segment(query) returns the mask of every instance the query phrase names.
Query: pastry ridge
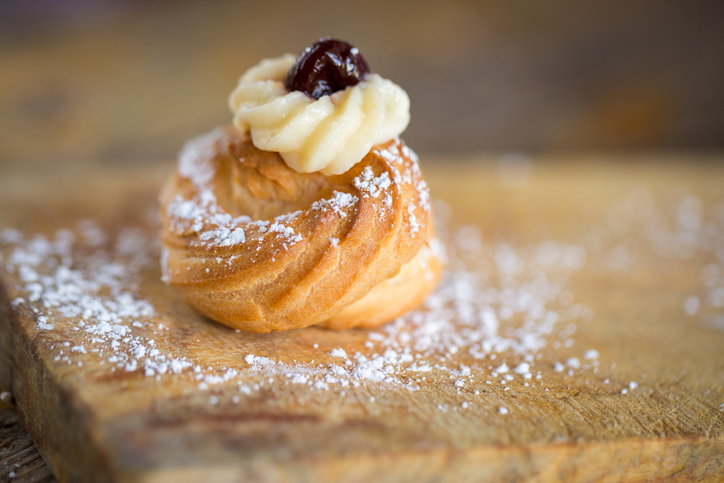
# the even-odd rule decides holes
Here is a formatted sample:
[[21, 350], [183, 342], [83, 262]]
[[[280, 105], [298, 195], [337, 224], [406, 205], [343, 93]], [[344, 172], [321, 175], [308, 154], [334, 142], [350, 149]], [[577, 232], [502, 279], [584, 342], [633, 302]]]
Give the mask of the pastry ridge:
[[297, 173], [286, 165], [279, 154], [256, 149], [247, 135], [233, 128], [219, 129], [188, 143], [180, 155], [177, 169], [160, 195], [161, 208], [164, 280], [178, 289], [186, 302], [199, 312], [230, 327], [258, 333], [317, 325], [334, 329], [378, 326], [391, 320], [421, 302], [438, 281], [442, 267], [436, 247], [428, 190], [413, 154], [398, 138], [373, 148], [361, 161], [343, 174], [328, 176], [318, 173]]

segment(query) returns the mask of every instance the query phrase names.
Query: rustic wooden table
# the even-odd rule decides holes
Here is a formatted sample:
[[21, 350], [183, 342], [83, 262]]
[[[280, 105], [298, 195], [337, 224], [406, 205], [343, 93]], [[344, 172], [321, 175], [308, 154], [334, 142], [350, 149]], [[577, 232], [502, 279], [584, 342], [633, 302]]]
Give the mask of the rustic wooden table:
[[[522, 355], [499, 352], [497, 359], [474, 369], [478, 379], [450, 389], [448, 371], [428, 376], [426, 390], [377, 396], [377, 406], [356, 405], [342, 418], [333, 405], [325, 407], [341, 421], [372, 419], [381, 433], [390, 434], [403, 462], [412, 438], [436, 470], [450, 479], [489, 463], [488, 475], [570, 479], [646, 480], [671, 474], [678, 480], [722, 479], [722, 324], [722, 184], [722, 156], [591, 156], [538, 158], [467, 156], [461, 153], [625, 148], [721, 148], [724, 37], [719, 24], [721, 6], [654, 0], [643, 2], [560, 2], [547, 6], [466, 0], [451, 2], [367, 2], [363, 11], [354, 3], [321, 1], [314, 5], [287, 0], [282, 2], [58, 3], [15, 2], [0, 18], [0, 228], [14, 226], [27, 235], [68, 227], [78, 230], [78, 218], [91, 218], [107, 228], [117, 222], [141, 226], [152, 239], [146, 214], [153, 210], [156, 192], [182, 140], [230, 119], [225, 98], [241, 72], [261, 58], [297, 49], [324, 34], [358, 43], [374, 69], [404, 86], [412, 98], [413, 122], [403, 137], [422, 153], [448, 153], [448, 159], [423, 160], [435, 197], [448, 201], [450, 239], [455, 267], [497, 273], [496, 254], [529, 261], [531, 246], [544, 251], [570, 245], [573, 255], [585, 250], [585, 264], [566, 274], [544, 272], [561, 284], [561, 300], [548, 301], [554, 314], [568, 313], [577, 331], [567, 335], [564, 321], [544, 337], [545, 348]], [[38, 399], [19, 391], [16, 411], [0, 401], [0, 480], [53, 481], [53, 477], [20, 420], [25, 420], [58, 476], [67, 477], [70, 463], [45, 436], [58, 433], [58, 418], [39, 428]], [[31, 345], [2, 346], [0, 380], [7, 391], [22, 377], [34, 382], [42, 374], [90, 402], [91, 412], [73, 405], [72, 417], [93, 413], [96, 423], [108, 422], [96, 406], [117, 392], [98, 395], [78, 382], [89, 374], [61, 372], [45, 336], [33, 337], [33, 315], [4, 307], [3, 329]], [[144, 295], [163, 308], [176, 298], [157, 282], [154, 264], [142, 274]], [[501, 360], [516, 361], [526, 355], [536, 357], [531, 381], [512, 371], [491, 376]], [[36, 374], [14, 364], [19, 346], [37, 356]], [[184, 312], [175, 322], [206, 330], [207, 324]], [[118, 459], [117, 447], [107, 441], [89, 445]], [[240, 418], [255, 419], [244, 411], [224, 421], [241, 431]], [[350, 343], [325, 333], [318, 336], [338, 348]], [[359, 430], [362, 451], [379, 441]], [[403, 407], [426, 408], [407, 418], [398, 413]], [[3, 286], [12, 292], [15, 273], [3, 275]], [[496, 340], [506, 340], [507, 321], [502, 320]], [[241, 394], [253, 409], [257, 394]], [[279, 429], [269, 420], [259, 426], [273, 432]], [[355, 332], [356, 342], [378, 344]], [[500, 289], [502, 280], [492, 277], [489, 286]], [[15, 250], [8, 235], [4, 255]], [[93, 365], [76, 352], [73, 361]], [[288, 336], [259, 343], [261, 349]], [[242, 361], [233, 362], [242, 372], [248, 369]], [[340, 443], [340, 451], [350, 450], [349, 441]], [[565, 308], [579, 307], [575, 318]], [[204, 419], [209, 405], [199, 403]], [[323, 414], [317, 423], [332, 424]]]
[[[252, 476], [264, 480], [487, 480], [535, 478], [539, 481], [654, 481], [720, 481], [724, 476], [724, 169], [721, 157], [604, 157], [494, 160], [484, 158], [422, 160], [434, 196], [447, 202], [438, 207], [451, 257], [449, 277], [436, 300], [417, 316], [378, 332], [356, 331], [336, 333], [312, 329], [255, 337], [226, 330], [192, 313], [159, 281], [153, 241], [156, 191], [170, 168], [82, 170], [4, 178], [0, 181], [0, 226], [19, 228], [3, 232], [4, 291], [13, 304], [4, 302], [0, 383], [13, 394], [22, 419], [60, 480], [111, 477], [119, 481], [193, 481], [201, 477], [223, 481]], [[118, 290], [119, 276], [135, 278], [124, 290], [152, 304], [153, 312], [123, 320], [135, 334], [153, 334], [163, 355], [192, 360], [200, 372], [160, 373], [157, 365], [150, 376], [113, 358], [104, 334], [95, 343], [75, 316], [45, 311], [52, 287], [40, 278], [39, 300], [32, 302], [28, 262], [40, 273], [49, 259], [31, 262], [34, 234], [50, 237], [60, 228], [71, 228], [81, 246], [51, 252], [82, 274], [118, 263], [105, 290]], [[0, 478], [23, 477], [27, 482], [52, 480], [13, 414], [5, 411]], [[383, 357], [387, 373], [370, 378], [360, 352], [370, 360]], [[115, 253], [129, 232], [135, 248]], [[337, 378], [331, 364], [343, 366], [350, 379]], [[532, 316], [534, 305], [550, 317]]]

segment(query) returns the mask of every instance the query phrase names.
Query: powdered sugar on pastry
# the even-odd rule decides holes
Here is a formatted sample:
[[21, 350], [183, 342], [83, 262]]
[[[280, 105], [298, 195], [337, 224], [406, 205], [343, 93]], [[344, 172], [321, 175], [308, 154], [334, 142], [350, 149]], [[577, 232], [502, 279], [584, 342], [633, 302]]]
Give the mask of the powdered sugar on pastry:
[[284, 238], [285, 244], [293, 244], [301, 241], [301, 236], [283, 223], [293, 218], [293, 213], [284, 214], [274, 218], [270, 225], [266, 220], [253, 221], [248, 215], [233, 216], [220, 206], [212, 188], [212, 183], [216, 170], [212, 162], [216, 153], [215, 149], [220, 143], [229, 142], [224, 130], [218, 129], [187, 142], [179, 155], [178, 173], [192, 182], [198, 191], [198, 195], [187, 199], [178, 194], [167, 206], [167, 211], [171, 228], [177, 235], [186, 235], [193, 231], [198, 234], [197, 238], [192, 239], [191, 244], [213, 247], [229, 247], [243, 244], [246, 240], [246, 233], [243, 226], [255, 226], [260, 233], [273, 232]]
[[164, 251], [162, 257], [163, 279], [180, 290], [187, 302], [198, 311], [228, 326], [258, 332], [296, 328], [317, 324], [331, 328], [376, 327], [417, 305], [435, 286], [443, 264], [430, 244], [435, 238], [428, 193], [414, 153], [397, 138], [409, 122], [409, 97], [400, 87], [372, 72], [357, 49], [345, 42], [324, 37], [307, 48], [296, 58], [290, 55], [264, 60], [244, 74], [229, 99], [235, 129], [218, 130], [187, 143], [179, 158], [178, 169], [161, 194]]
[[246, 135], [234, 129], [218, 130], [187, 143], [180, 155], [177, 173], [169, 182], [161, 196], [164, 250], [162, 258], [163, 279], [180, 290], [187, 302], [202, 313], [233, 327], [262, 332], [318, 324], [336, 328], [380, 325], [420, 302], [436, 283], [443, 263], [427, 245], [434, 240], [427, 189], [412, 152], [396, 139], [373, 149], [360, 163], [341, 175], [303, 174], [289, 169], [277, 153], [264, 152], [253, 146]]

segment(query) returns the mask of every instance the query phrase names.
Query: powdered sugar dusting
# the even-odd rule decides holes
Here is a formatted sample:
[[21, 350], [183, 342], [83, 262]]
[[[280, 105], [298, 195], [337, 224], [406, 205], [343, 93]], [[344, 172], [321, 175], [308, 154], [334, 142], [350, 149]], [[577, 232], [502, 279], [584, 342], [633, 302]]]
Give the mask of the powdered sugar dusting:
[[187, 178], [198, 186], [206, 186], [212, 179], [214, 175], [214, 171], [209, 161], [214, 155], [214, 146], [216, 142], [223, 138], [223, 132], [220, 128], [206, 134], [190, 140], [185, 143], [179, 155], [178, 168], [179, 174]]
[[[286, 223], [298, 216], [300, 212], [286, 214], [278, 216], [271, 222], [263, 220], [253, 220], [247, 215], [233, 216], [219, 205], [211, 185], [215, 172], [212, 161], [216, 151], [215, 146], [224, 140], [226, 135], [223, 130], [217, 129], [205, 135], [187, 142], [179, 155], [178, 170], [180, 175], [187, 178], [196, 186], [197, 194], [188, 199], [178, 195], [166, 206], [170, 230], [180, 236], [196, 234], [196, 238], [191, 239], [191, 246], [224, 247], [231, 247], [243, 244], [247, 241], [247, 229], [256, 229], [262, 234], [269, 232], [276, 233], [282, 240], [282, 245], [285, 249], [301, 241], [303, 237]], [[262, 237], [257, 237], [256, 241], [260, 241]]]
[[[440, 403], [440, 412], [472, 408], [475, 396], [494, 386], [503, 394], [515, 385], [546, 390], [546, 378], [599, 370], [600, 348], [580, 347], [574, 337], [578, 326], [595, 317], [592, 309], [579, 301], [569, 279], [586, 265], [602, 262], [616, 273], [621, 269], [607, 263], [612, 249], [623, 242], [612, 236], [603, 244], [592, 238], [582, 245], [546, 240], [531, 244], [485, 238], [479, 226], [448, 223], [441, 231], [441, 242], [431, 243], [430, 249], [442, 255], [446, 246], [449, 266], [438, 289], [416, 310], [377, 330], [355, 331], [358, 344], [332, 343], [333, 337], [324, 331], [315, 332], [316, 343], [305, 352], [276, 354], [274, 342], [269, 345], [230, 330], [208, 339], [203, 332], [222, 330], [207, 320], [183, 328], [185, 341], [204, 338], [204, 353], [219, 353], [219, 362], [200, 361], [174, 333], [186, 322], [173, 319], [143, 294], [144, 272], [155, 270], [159, 247], [154, 241], [156, 228], [128, 226], [115, 231], [88, 220], [50, 235], [28, 235], [14, 229], [1, 230], [3, 275], [13, 311], [28, 321], [28, 331], [52, 342], [51, 359], [80, 372], [88, 361], [100, 362], [110, 372], [120, 371], [138, 377], [174, 377], [192, 381], [200, 391], [211, 391], [217, 404], [233, 400], [235, 404], [262, 391], [289, 386], [295, 391], [334, 392], [341, 396], [355, 388], [370, 389], [401, 388], [413, 392], [423, 390], [431, 379], [450, 381], [441, 387], [466, 399], [466, 406]], [[631, 196], [637, 209], [616, 211], [608, 229], [624, 239], [640, 228], [658, 256], [688, 262], [703, 251], [708, 256], [700, 271], [701, 290], [681, 299], [682, 316], [697, 317], [709, 325], [721, 315], [718, 293], [724, 279], [724, 258], [720, 236], [724, 231], [724, 208], [706, 207], [685, 197], [676, 201], [668, 215], [636, 226], [635, 219], [647, 220], [658, 212], [656, 205], [641, 193]], [[645, 390], [645, 379], [629, 377], [619, 382], [615, 392], [630, 397]], [[330, 200], [318, 202], [316, 209], [348, 208], [355, 203], [353, 194], [335, 193]], [[258, 229], [286, 238], [284, 220], [297, 215], [293, 213], [277, 222], [260, 223]], [[633, 248], [631, 264], [641, 263], [642, 250]], [[442, 205], [435, 210], [444, 221], [446, 210]], [[515, 416], [515, 404], [503, 405]], [[238, 352], [229, 357], [229, 343]], [[614, 379], [602, 383], [615, 386]], [[376, 405], [383, 399], [376, 393]]]
[[[509, 377], [506, 362], [517, 369], [511, 373], [527, 381], [536, 373], [533, 357], [559, 331], [568, 337], [565, 327], [577, 318], [590, 316], [590, 310], [576, 303], [564, 310], [556, 305], [567, 276], [579, 266], [582, 248], [550, 242], [520, 249], [506, 244], [486, 245], [475, 227], [465, 226], [448, 230], [445, 241], [452, 254], [450, 269], [438, 290], [427, 300], [423, 309], [409, 313], [381, 329], [368, 332], [364, 351], [332, 346], [326, 356], [313, 363], [280, 362], [270, 354], [242, 353], [239, 364], [218, 366], [200, 362], [179, 353], [172, 343], [164, 348], [157, 341], [167, 341], [175, 324], [140, 294], [140, 272], [154, 263], [159, 247], [150, 241], [153, 231], [128, 226], [114, 236], [91, 222], [85, 222], [77, 230], [60, 230], [52, 237], [35, 236], [27, 238], [13, 230], [2, 231], [2, 240], [9, 240], [6, 270], [19, 280], [19, 292], [14, 295], [14, 308], [26, 307], [32, 310], [37, 329], [73, 340], [67, 347], [57, 348], [56, 361], [82, 365], [82, 358], [96, 357], [112, 371], [119, 370], [157, 378], [168, 375], [183, 376], [195, 381], [200, 391], [235, 383], [242, 395], [251, 394], [277, 380], [319, 391], [341, 390], [372, 384], [418, 391], [428, 372], [450, 373], [452, 387], [459, 389], [475, 386], [482, 370], [491, 378], [490, 361], [503, 354], [506, 358], [492, 374]], [[354, 204], [354, 196], [337, 192], [330, 200], [318, 202], [315, 209], [333, 209]], [[260, 226], [268, 232], [293, 237], [282, 222]], [[475, 264], [482, 260], [493, 261], [485, 270]], [[244, 234], [231, 232], [228, 237], [240, 237]]]
[[408, 219], [410, 226], [410, 233], [414, 235], [419, 232], [420, 225], [417, 221], [414, 211], [414, 205], [410, 204], [408, 207]]
[[[164, 373], [169, 370], [178, 373], [191, 365], [187, 360], [159, 351], [153, 338], [135, 333], [157, 315], [151, 303], [138, 295], [138, 270], [154, 261], [145, 250], [130, 250], [130, 246], [142, 247], [152, 245], [147, 234], [135, 228], [122, 229], [117, 236], [116, 243], [108, 248], [100, 247], [109, 237], [98, 225], [89, 220], [83, 220], [76, 231], [59, 230], [52, 239], [39, 235], [26, 240], [11, 231], [4, 230], [4, 240], [12, 238], [15, 246], [10, 253], [5, 269], [10, 273], [17, 273], [21, 281], [25, 282], [23, 297], [17, 297], [12, 305], [19, 307], [31, 302], [38, 330], [44, 331], [69, 329], [85, 334], [86, 343], [74, 345], [68, 352], [61, 350], [54, 360], [71, 363], [70, 353], [89, 354], [86, 345], [105, 362], [117, 369], [133, 372], [143, 368], [147, 374]], [[82, 258], [73, 256], [79, 249], [87, 250]]]
[[[281, 241], [280, 247], [285, 249], [302, 241], [303, 237], [292, 228], [289, 222], [302, 212], [280, 215], [270, 222], [263, 220], [253, 220], [245, 215], [233, 216], [219, 205], [213, 190], [212, 181], [215, 175], [214, 158], [217, 144], [223, 143], [226, 135], [223, 130], [215, 130], [185, 144], [179, 155], [178, 173], [193, 183], [197, 193], [187, 198], [177, 195], [165, 208], [170, 230], [177, 235], [188, 237], [190, 246], [217, 247], [233, 247], [248, 243], [251, 239], [260, 243], [264, 234], [274, 232]], [[381, 199], [380, 217], [389, 212], [397, 195], [394, 184], [414, 182], [418, 200], [412, 200], [407, 207], [411, 235], [420, 232], [420, 225], [414, 210], [418, 207], [430, 211], [429, 189], [421, 177], [416, 155], [398, 140], [386, 149], [375, 148], [377, 154], [389, 161], [391, 170], [376, 174], [369, 165], [353, 180], [353, 184], [360, 192], [361, 197]], [[320, 200], [312, 204], [311, 210], [330, 210], [342, 218], [346, 218], [351, 208], [359, 202], [358, 196], [335, 190], [331, 198]], [[410, 159], [413, 163], [403, 163], [402, 155]], [[168, 274], [164, 272], [163, 278], [168, 279]]]
[[[364, 197], [382, 198], [384, 206], [391, 209], [393, 201], [392, 193], [386, 191], [392, 185], [390, 178], [397, 185], [403, 184], [413, 185], [417, 193], [416, 199], [411, 199], [406, 208], [407, 221], [409, 225], [410, 234], [414, 235], [420, 232], [420, 225], [415, 211], [418, 207], [429, 213], [431, 209], [429, 191], [427, 184], [422, 178], [418, 162], [418, 157], [413, 151], [398, 139], [394, 142], [385, 147], [374, 147], [375, 154], [387, 161], [392, 178], [388, 172], [383, 172], [377, 177], [369, 165], [363, 171], [354, 181], [354, 185], [362, 192]], [[410, 159], [411, 163], [405, 163], [404, 158]], [[384, 207], [381, 211], [381, 215], [386, 214]]]
[[660, 264], [662, 260], [672, 263], [682, 262], [699, 271], [698, 286], [692, 293], [683, 295], [680, 301], [681, 313], [688, 317], [697, 318], [706, 326], [724, 331], [724, 275], [724, 201], [706, 206], [702, 200], [685, 190], [669, 194], [665, 199], [657, 199], [649, 189], [640, 186], [631, 189], [624, 199], [609, 210], [606, 225], [590, 232], [588, 243], [601, 261], [609, 270], [621, 272], [648, 264]]
[[376, 176], [371, 166], [366, 166], [361, 174], [353, 180], [353, 185], [362, 192], [364, 197], [370, 197], [377, 198], [392, 185], [388, 172], [383, 172], [378, 176]]
[[347, 214], [346, 209], [350, 208], [355, 206], [359, 200], [359, 198], [349, 193], [334, 191], [331, 199], [324, 199], [314, 202], [311, 207], [311, 210], [318, 210], [323, 211], [328, 210], [332, 211], [342, 218], [346, 218]]
[[410, 167], [405, 169], [402, 174], [395, 170], [395, 178], [399, 178], [403, 182], [410, 184], [416, 179], [415, 186], [418, 196], [417, 205], [429, 213], [431, 204], [430, 200], [429, 189], [421, 174], [418, 162], [418, 157], [414, 151], [398, 139], [396, 143], [391, 144], [385, 148], [375, 148], [377, 154], [389, 162], [398, 165], [402, 164], [401, 159], [401, 155], [412, 161]]
[[[580, 318], [591, 318], [591, 309], [577, 303], [572, 310], [559, 306], [558, 299], [566, 280], [576, 270], [559, 264], [553, 266], [540, 260], [538, 256], [543, 246], [554, 244], [561, 259], [581, 251], [580, 247], [547, 241], [544, 245], [531, 246], [516, 250], [508, 244], [488, 245], [482, 242], [478, 229], [472, 226], [463, 226], [453, 231], [447, 245], [454, 256], [439, 288], [425, 302], [425, 310], [411, 312], [383, 328], [380, 344], [398, 354], [410, 354], [415, 361], [420, 354], [441, 359], [434, 368], [454, 373], [460, 360], [473, 361], [493, 361], [500, 355], [505, 355], [506, 360], [490, 368], [495, 375], [506, 374], [510, 371], [507, 361], [515, 363], [515, 373], [526, 379], [532, 378], [534, 362], [533, 356], [548, 344], [550, 338], [565, 332], [565, 327]], [[457, 380], [463, 381], [473, 373], [466, 369]], [[413, 370], [431, 370], [428, 366], [412, 365]], [[480, 265], [481, 261], [493, 262], [483, 269]]]

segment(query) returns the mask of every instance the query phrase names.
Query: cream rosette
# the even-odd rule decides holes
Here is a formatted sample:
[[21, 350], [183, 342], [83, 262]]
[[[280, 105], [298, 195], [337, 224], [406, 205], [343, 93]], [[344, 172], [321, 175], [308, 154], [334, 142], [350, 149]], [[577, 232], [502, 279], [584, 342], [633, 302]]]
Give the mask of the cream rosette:
[[254, 145], [261, 150], [279, 153], [286, 164], [299, 173], [320, 172], [325, 175], [342, 174], [365, 157], [373, 146], [390, 141], [402, 133], [409, 123], [409, 98], [404, 90], [394, 83], [376, 74], [370, 74], [361, 83], [316, 100], [301, 91], [288, 91], [283, 82], [295, 60], [295, 55], [287, 54], [278, 58], [264, 60], [246, 72], [230, 96], [229, 103], [234, 116], [234, 126], [242, 132], [249, 132]]

